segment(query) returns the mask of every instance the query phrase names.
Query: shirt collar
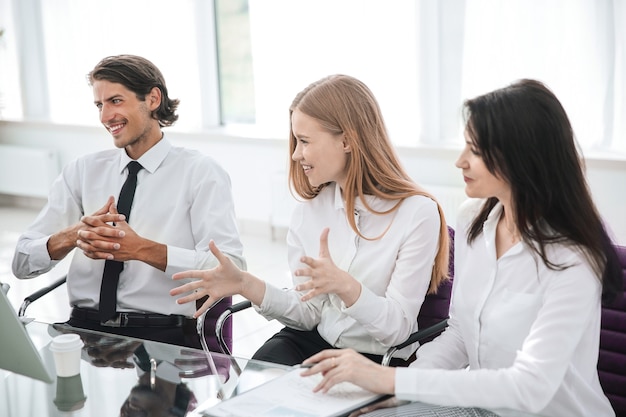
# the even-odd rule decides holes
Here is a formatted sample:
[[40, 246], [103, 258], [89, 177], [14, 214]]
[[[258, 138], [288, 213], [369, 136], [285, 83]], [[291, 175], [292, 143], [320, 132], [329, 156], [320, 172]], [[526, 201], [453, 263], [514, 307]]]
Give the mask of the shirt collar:
[[[493, 245], [493, 249], [495, 254], [496, 229], [500, 218], [504, 209], [502, 204], [499, 201], [493, 208], [489, 214], [487, 218], [483, 224], [483, 235], [487, 246]], [[525, 242], [521, 241], [512, 246], [504, 255], [509, 256], [517, 253], [521, 251], [524, 247], [524, 243]]]
[[334, 187], [334, 205], [335, 209], [340, 210], [345, 209], [341, 188], [336, 184], [338, 183], [332, 183], [332, 185], [330, 185]]
[[[372, 195], [365, 195], [364, 198], [373, 209], [383, 211], [387, 210], [397, 203], [398, 201], [384, 200]], [[341, 187], [337, 185], [338, 184], [334, 182], [327, 187], [334, 187], [334, 206], [336, 210], [345, 210], [344, 200], [342, 194]], [[361, 198], [357, 196], [355, 200], [355, 209], [360, 215], [369, 214], [370, 212], [365, 206]]]
[[[137, 160], [145, 170], [151, 173], [157, 170], [169, 152], [172, 146], [165, 136], [160, 140], [146, 152]], [[119, 169], [121, 173], [132, 159], [127, 154], [124, 149], [121, 149], [120, 156], [120, 165]]]

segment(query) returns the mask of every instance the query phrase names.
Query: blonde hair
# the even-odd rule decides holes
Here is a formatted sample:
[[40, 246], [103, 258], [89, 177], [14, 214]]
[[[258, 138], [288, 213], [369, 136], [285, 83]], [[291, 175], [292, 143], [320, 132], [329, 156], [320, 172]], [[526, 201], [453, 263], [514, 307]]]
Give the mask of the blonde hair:
[[[440, 219], [439, 246], [432, 272], [429, 293], [435, 293], [440, 283], [448, 277], [449, 243], [448, 231], [442, 208], [433, 196], [420, 187], [411, 179], [402, 166], [389, 138], [378, 103], [369, 88], [359, 80], [346, 75], [331, 75], [309, 85], [296, 96], [289, 110], [290, 117], [296, 109], [315, 119], [331, 134], [343, 134], [351, 150], [347, 164], [347, 176], [343, 191], [346, 202], [346, 213], [353, 213], [357, 196], [369, 211], [378, 214], [385, 214], [396, 211], [405, 198], [416, 195], [424, 195], [437, 203]], [[289, 182], [291, 190], [303, 199], [312, 199], [328, 184], [312, 187], [298, 162], [291, 160], [289, 166]], [[365, 201], [364, 195], [370, 195], [397, 202], [391, 209], [381, 212], [375, 210]], [[347, 216], [347, 220], [354, 231], [361, 237], [368, 240], [379, 240], [383, 236], [369, 237], [363, 236], [358, 229], [353, 216]], [[289, 139], [290, 156], [294, 153], [298, 141], [290, 128]]]

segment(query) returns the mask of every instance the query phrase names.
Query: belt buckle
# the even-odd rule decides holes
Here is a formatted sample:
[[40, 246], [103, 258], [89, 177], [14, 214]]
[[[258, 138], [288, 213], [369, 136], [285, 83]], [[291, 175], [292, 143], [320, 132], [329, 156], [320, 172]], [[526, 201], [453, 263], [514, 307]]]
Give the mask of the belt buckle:
[[117, 313], [115, 317], [112, 319], [110, 319], [103, 323], [100, 323], [104, 326], [111, 327], [124, 327], [127, 325], [128, 321], [128, 314], [126, 313]]

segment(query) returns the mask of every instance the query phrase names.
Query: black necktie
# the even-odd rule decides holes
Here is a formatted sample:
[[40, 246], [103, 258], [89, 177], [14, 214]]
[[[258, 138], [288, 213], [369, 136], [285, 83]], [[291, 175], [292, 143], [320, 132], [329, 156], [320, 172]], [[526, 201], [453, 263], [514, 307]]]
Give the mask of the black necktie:
[[[110, 319], [116, 314], [117, 294], [117, 288], [120, 274], [123, 269], [123, 262], [111, 260], [106, 260], [104, 270], [100, 294], [99, 309], [101, 322], [105, 322]], [[128, 176], [120, 191], [117, 207], [118, 213], [126, 215], [126, 223], [130, 218], [130, 212], [135, 192], [137, 181], [137, 172], [143, 168], [137, 161], [131, 161], [128, 165]]]

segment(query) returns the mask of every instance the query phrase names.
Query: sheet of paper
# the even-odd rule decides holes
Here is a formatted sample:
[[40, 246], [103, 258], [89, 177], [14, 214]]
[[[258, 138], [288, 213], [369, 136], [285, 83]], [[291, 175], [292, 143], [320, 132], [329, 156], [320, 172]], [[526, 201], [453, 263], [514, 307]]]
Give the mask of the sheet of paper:
[[331, 417], [344, 415], [351, 411], [378, 399], [383, 396], [365, 390], [353, 384], [346, 382], [336, 385], [327, 393], [314, 393], [313, 388], [322, 380], [320, 374], [308, 377], [299, 376], [303, 369], [295, 369], [290, 372], [256, 388], [250, 390], [203, 411], [203, 416], [221, 417]]

